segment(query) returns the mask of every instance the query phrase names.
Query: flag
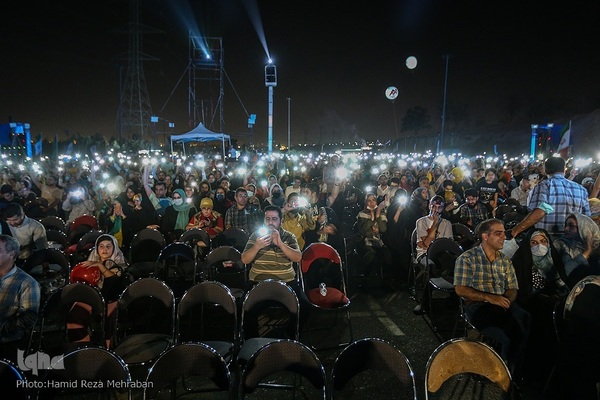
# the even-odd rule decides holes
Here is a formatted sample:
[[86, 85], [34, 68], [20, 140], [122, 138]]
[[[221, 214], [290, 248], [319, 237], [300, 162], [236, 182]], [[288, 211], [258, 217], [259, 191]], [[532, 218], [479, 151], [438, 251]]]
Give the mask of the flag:
[[36, 140], [35, 147], [35, 154], [36, 156], [41, 154], [42, 152], [42, 135], [40, 134], [37, 141]]
[[564, 159], [568, 158], [570, 151], [570, 145], [571, 139], [570, 141], [571, 131], [571, 120], [569, 123], [565, 125], [561, 133], [561, 137], [560, 142], [557, 149], [557, 153]]

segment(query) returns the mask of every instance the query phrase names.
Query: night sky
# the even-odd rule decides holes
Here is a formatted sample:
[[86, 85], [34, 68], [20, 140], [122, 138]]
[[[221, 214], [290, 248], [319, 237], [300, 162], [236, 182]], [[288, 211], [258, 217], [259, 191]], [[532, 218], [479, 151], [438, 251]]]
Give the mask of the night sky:
[[[277, 66], [278, 84], [274, 92], [274, 141], [287, 141], [288, 96], [290, 100], [292, 142], [344, 140], [355, 138], [390, 140], [396, 137], [394, 114], [400, 130], [402, 118], [409, 107], [424, 106], [431, 118], [431, 134], [440, 128], [445, 71], [444, 54], [449, 54], [447, 106], [466, 109], [468, 117], [461, 130], [508, 123], [509, 99], [521, 105], [510, 123], [527, 127], [532, 121], [533, 105], [546, 105], [537, 115], [557, 117], [589, 112], [600, 107], [600, 69], [597, 43], [600, 36], [600, 6], [598, 2], [571, 2], [552, 6], [546, 2], [485, 2], [413, 0], [409, 1], [378, 1], [355, 4], [338, 1], [267, 1], [256, 3], [266, 43]], [[66, 131], [117, 137], [117, 116], [119, 92], [119, 65], [126, 65], [128, 2], [113, 0], [84, 2], [78, 1], [35, 2], [11, 0], [3, 4], [3, 20], [0, 25], [2, 57], [0, 68], [2, 121], [30, 122], [32, 134], [63, 135]], [[144, 52], [158, 60], [143, 64], [153, 112], [163, 120], [175, 121], [175, 134], [189, 130], [187, 103], [188, 26], [178, 14], [190, 15], [204, 35], [223, 38], [224, 68], [228, 78], [224, 83], [224, 131], [247, 142], [247, 112], [257, 114], [254, 142], [267, 140], [267, 89], [264, 84], [265, 49], [248, 13], [240, 0], [189, 1], [146, 0], [142, 6], [142, 23], [158, 31], [144, 36]], [[383, 95], [390, 84], [399, 88], [400, 95], [393, 104]], [[416, 69], [409, 71], [404, 62], [411, 54], [420, 61]]]

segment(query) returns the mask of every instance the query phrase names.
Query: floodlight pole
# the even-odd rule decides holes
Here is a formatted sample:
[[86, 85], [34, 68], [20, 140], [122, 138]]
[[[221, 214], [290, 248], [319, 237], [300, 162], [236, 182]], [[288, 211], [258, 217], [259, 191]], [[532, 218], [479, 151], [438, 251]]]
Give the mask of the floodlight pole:
[[447, 53], [444, 57], [445, 57], [445, 70], [444, 91], [443, 100], [442, 121], [441, 126], [440, 137], [439, 142], [437, 148], [437, 153], [439, 153], [441, 147], [442, 149], [443, 147], [444, 131], [445, 127], [446, 107], [447, 88], [448, 74], [448, 66], [450, 57]]
[[269, 59], [269, 63], [265, 67], [265, 84], [268, 88], [268, 153], [271, 154], [273, 147], [273, 99], [274, 87], [277, 86], [277, 76], [276, 67]]
[[287, 134], [287, 145], [288, 151], [290, 150], [291, 142], [291, 131], [290, 127], [291, 107], [291, 98], [289, 97], [287, 97], [288, 115]]

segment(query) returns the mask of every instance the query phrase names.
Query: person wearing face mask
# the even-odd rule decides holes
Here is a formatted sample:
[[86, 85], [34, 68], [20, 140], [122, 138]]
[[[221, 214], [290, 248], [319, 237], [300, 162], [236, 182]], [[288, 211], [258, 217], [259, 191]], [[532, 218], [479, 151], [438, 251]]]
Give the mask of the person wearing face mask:
[[276, 183], [270, 186], [269, 190], [270, 196], [265, 199], [265, 204], [275, 205], [280, 206], [278, 207], [283, 208], [286, 199], [283, 195], [283, 191], [280, 185]]
[[213, 200], [214, 210], [218, 212], [219, 214], [224, 215], [226, 214], [227, 210], [233, 206], [233, 202], [226, 198], [225, 188], [221, 187], [217, 187], [215, 191], [215, 195]]
[[165, 214], [161, 219], [160, 229], [168, 243], [175, 242], [185, 230], [189, 222], [196, 213], [196, 209], [193, 205], [186, 201], [186, 196], [184, 190], [180, 188], [173, 190], [172, 198], [174, 203], [165, 210]]
[[529, 380], [544, 384], [546, 377], [550, 375], [554, 354], [549, 349], [555, 348], [558, 344], [554, 336], [547, 333], [554, 331], [553, 322], [553, 313], [556, 302], [568, 295], [568, 288], [561, 278], [558, 269], [565, 269], [561, 259], [551, 240], [547, 231], [541, 229], [531, 230], [521, 242], [519, 247], [511, 259], [516, 273], [519, 288], [516, 302], [531, 314], [531, 328], [523, 359], [524, 366], [523, 370]]
[[255, 214], [259, 214], [262, 210], [261, 201], [257, 196], [256, 187], [254, 183], [250, 183], [245, 186], [248, 197], [247, 204], [248, 210]]
[[583, 214], [573, 213], [568, 216], [565, 222], [564, 234], [553, 242], [564, 265], [564, 271], [558, 270], [567, 285], [571, 290], [582, 278], [591, 275], [600, 275], [600, 229], [591, 218]]

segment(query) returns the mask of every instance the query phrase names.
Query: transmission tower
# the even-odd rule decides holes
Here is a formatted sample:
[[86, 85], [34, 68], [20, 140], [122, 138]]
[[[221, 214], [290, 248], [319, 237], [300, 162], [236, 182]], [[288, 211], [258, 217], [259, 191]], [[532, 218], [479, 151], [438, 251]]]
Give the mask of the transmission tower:
[[194, 36], [189, 34], [189, 63], [188, 115], [190, 128], [196, 127], [200, 121], [209, 129], [223, 132], [223, 96], [224, 92], [223, 85], [224, 70], [223, 65], [223, 57], [222, 38]]
[[143, 61], [158, 61], [158, 59], [143, 53], [143, 33], [157, 33], [158, 31], [142, 25], [140, 21], [141, 0], [130, 0], [130, 20], [127, 31], [128, 37], [127, 69], [125, 79], [121, 87], [119, 115], [119, 138], [124, 136], [131, 137], [135, 135], [139, 138], [144, 138], [150, 131], [150, 118], [152, 114], [152, 109], [146, 84], [143, 66]]

